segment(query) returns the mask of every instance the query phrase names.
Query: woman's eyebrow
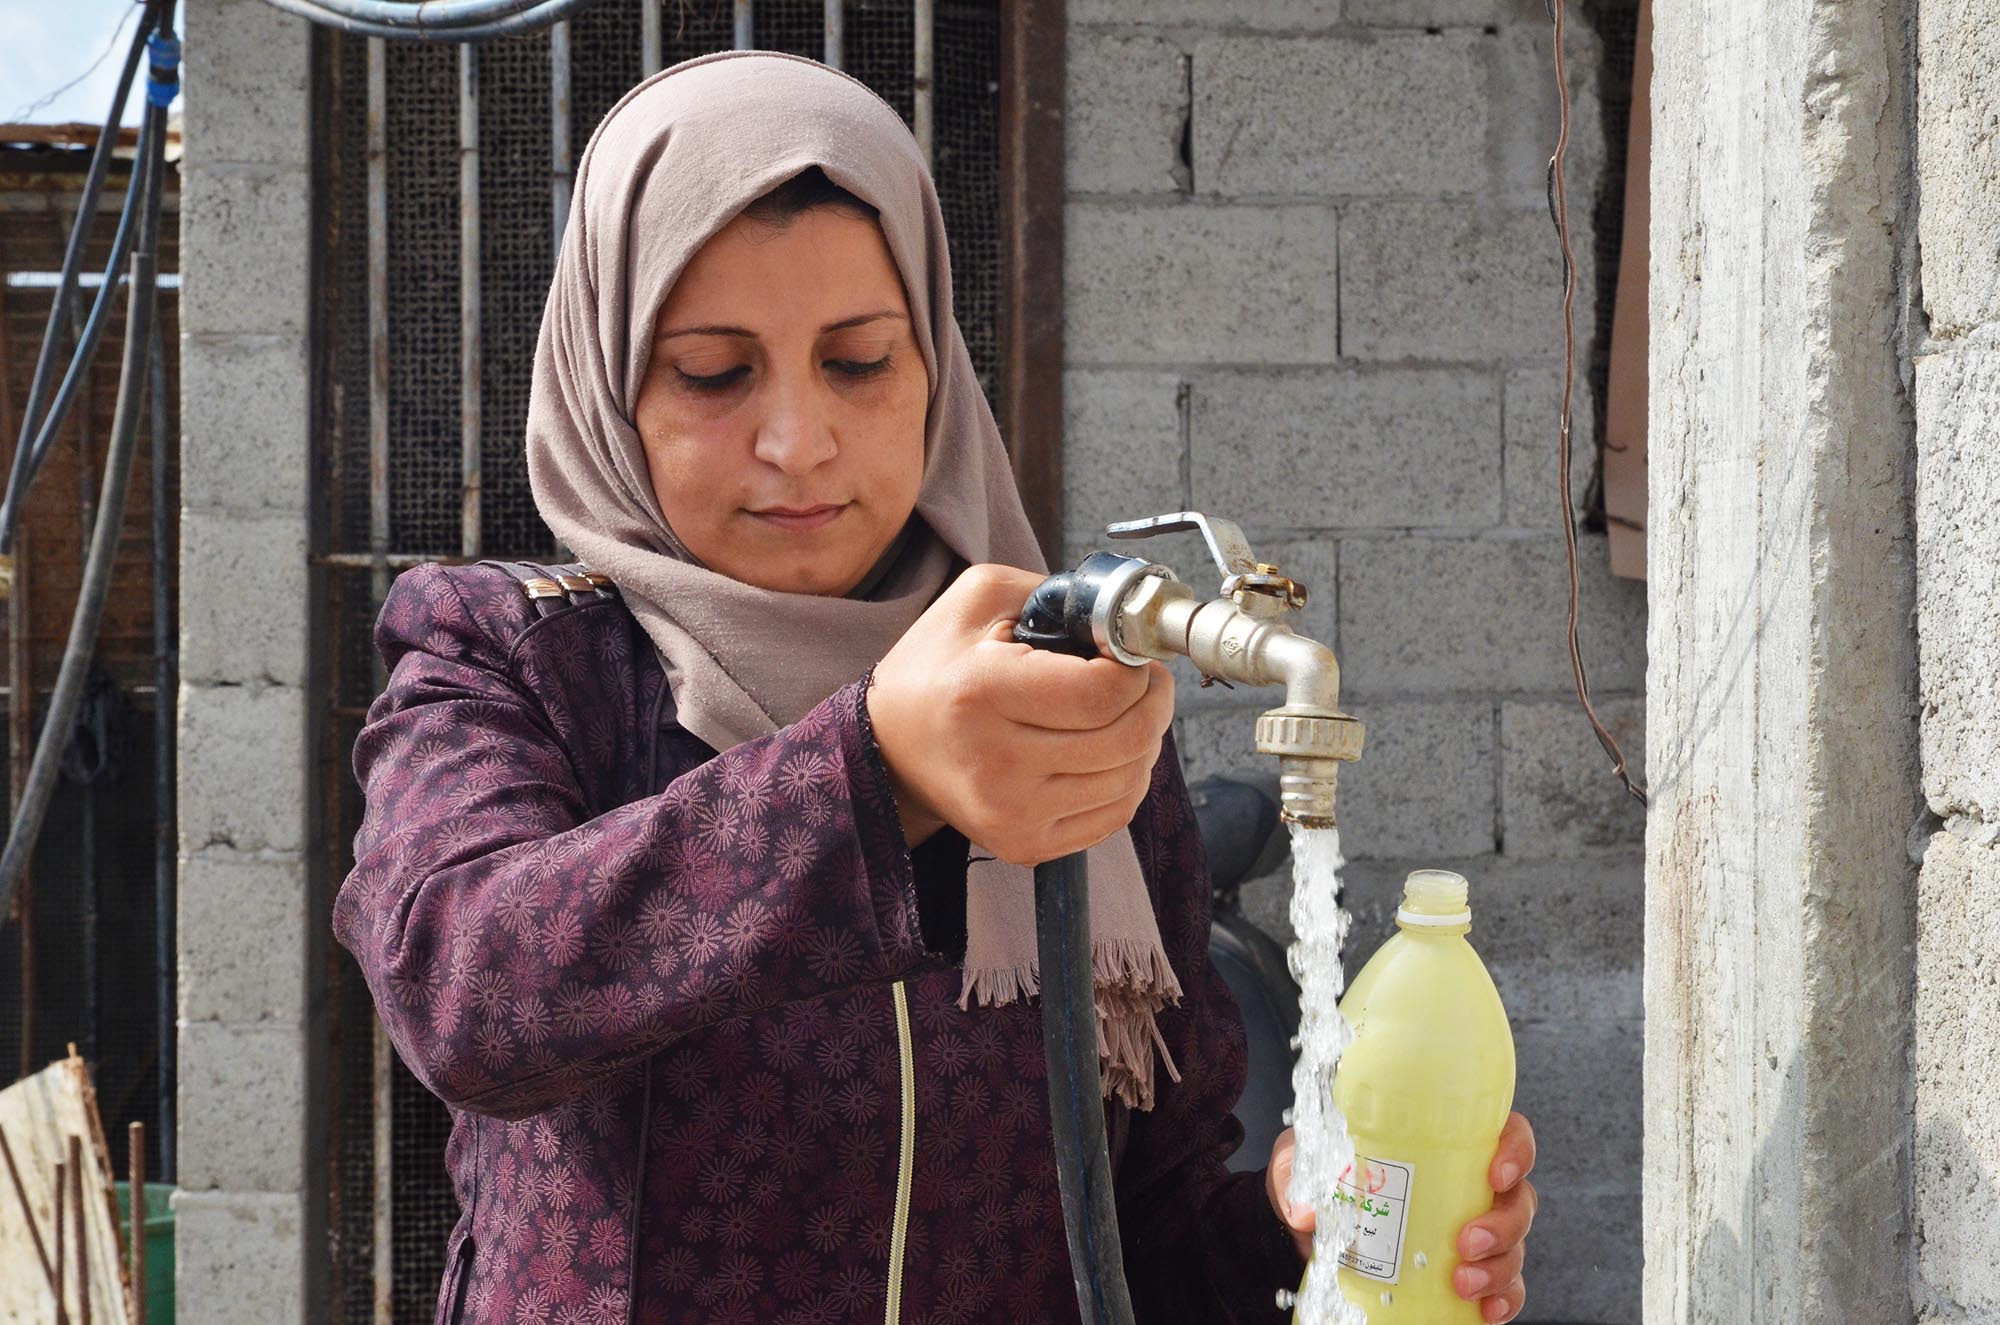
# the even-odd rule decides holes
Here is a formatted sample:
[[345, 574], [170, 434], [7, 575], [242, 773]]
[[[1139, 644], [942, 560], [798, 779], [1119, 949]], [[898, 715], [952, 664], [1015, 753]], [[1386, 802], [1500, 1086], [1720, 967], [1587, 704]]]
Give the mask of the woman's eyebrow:
[[[732, 336], [747, 339], [756, 339], [755, 333], [745, 328], [721, 324], [671, 328], [655, 337], [656, 342], [694, 335]], [[906, 320], [904, 315], [893, 310], [880, 310], [857, 315], [821, 327], [822, 334], [850, 328], [885, 319]]]

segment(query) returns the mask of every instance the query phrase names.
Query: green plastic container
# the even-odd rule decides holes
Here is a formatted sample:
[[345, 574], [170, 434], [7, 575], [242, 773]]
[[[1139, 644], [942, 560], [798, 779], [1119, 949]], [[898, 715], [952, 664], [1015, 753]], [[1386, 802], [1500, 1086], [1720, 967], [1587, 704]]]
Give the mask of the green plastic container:
[[[147, 1325], [173, 1325], [175, 1314], [174, 1275], [174, 1237], [175, 1219], [169, 1200], [176, 1186], [166, 1183], [146, 1183], [145, 1188], [145, 1208], [144, 1229], [146, 1257], [144, 1295]], [[117, 1181], [114, 1185], [118, 1203], [120, 1232], [130, 1246], [129, 1183]]]

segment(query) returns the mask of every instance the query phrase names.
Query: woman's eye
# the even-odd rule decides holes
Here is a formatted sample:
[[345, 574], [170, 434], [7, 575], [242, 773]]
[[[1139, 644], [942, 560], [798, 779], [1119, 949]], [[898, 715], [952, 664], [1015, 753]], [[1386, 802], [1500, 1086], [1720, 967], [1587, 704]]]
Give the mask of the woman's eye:
[[857, 380], [871, 378], [885, 371], [889, 364], [891, 356], [885, 354], [881, 358], [871, 361], [839, 360], [827, 360], [826, 366], [842, 376]]
[[724, 391], [741, 380], [749, 371], [748, 365], [739, 365], [719, 374], [707, 375], [694, 375], [677, 368], [676, 373], [682, 385], [694, 391], [708, 393]]

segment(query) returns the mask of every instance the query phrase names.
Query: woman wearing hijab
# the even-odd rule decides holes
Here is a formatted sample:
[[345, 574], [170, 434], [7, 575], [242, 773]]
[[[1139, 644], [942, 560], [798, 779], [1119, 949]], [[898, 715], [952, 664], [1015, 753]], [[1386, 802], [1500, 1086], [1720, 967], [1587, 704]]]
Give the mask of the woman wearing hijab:
[[[951, 309], [947, 246], [932, 182], [901, 119], [861, 83], [802, 58], [729, 52], [677, 66], [635, 88], [609, 113], [585, 151], [538, 345], [526, 434], [539, 511], [592, 574], [549, 577], [517, 566], [419, 567], [398, 579], [376, 629], [390, 678], [354, 751], [368, 810], [334, 917], [405, 1063], [453, 1112], [447, 1159], [463, 1213], [449, 1243], [439, 1322], [1050, 1322], [1076, 1318], [1047, 1117], [1033, 928], [1031, 863], [1088, 848], [1100, 1050], [1125, 1264], [1141, 1321], [1283, 1320], [1274, 1291], [1297, 1284], [1312, 1218], [1283, 1204], [1289, 1133], [1264, 1174], [1229, 1174], [1245, 1060], [1240, 1019], [1206, 956], [1209, 896], [1199, 842], [1169, 738], [1173, 690], [1165, 670], [1031, 652], [1011, 642], [1012, 619], [1044, 571]], [[1500, 1205], [1467, 1228], [1460, 1287], [1498, 1321], [1519, 1310], [1533, 1140], [1517, 1119], [1494, 1162]]]

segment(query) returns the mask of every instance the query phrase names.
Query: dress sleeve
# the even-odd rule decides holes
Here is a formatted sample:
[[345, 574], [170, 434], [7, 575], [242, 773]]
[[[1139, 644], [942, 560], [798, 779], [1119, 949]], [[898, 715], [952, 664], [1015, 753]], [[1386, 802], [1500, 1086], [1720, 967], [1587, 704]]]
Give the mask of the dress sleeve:
[[688, 1031], [747, 1013], [856, 986], [891, 982], [944, 961], [922, 942], [912, 863], [864, 703], [866, 678], [840, 689], [795, 724], [732, 749], [675, 778], [663, 791], [590, 818], [572, 757], [541, 705], [512, 678], [507, 658], [439, 567], [421, 567], [399, 578], [383, 610], [376, 639], [392, 674], [354, 748], [354, 770], [367, 798], [352, 870], [335, 901], [334, 931], [357, 960], [393, 1043], [415, 1076], [449, 1105], [505, 1118], [521, 1118], [572, 1097], [600, 1073], [649, 1054]]
[[1153, 1110], [1128, 1110], [1120, 1120], [1126, 1135], [1114, 1176], [1127, 1276], [1138, 1320], [1150, 1325], [1229, 1321], [1244, 1325], [1282, 1325], [1291, 1315], [1276, 1306], [1276, 1290], [1297, 1287], [1305, 1265], [1265, 1195], [1265, 1171], [1230, 1172], [1226, 1161], [1242, 1142], [1243, 1130], [1233, 1113], [1247, 1076], [1248, 1060], [1242, 1018], [1224, 980], [1207, 959], [1212, 891], [1195, 817], [1170, 739], [1131, 830], [1147, 876], [1171, 964], [1184, 985], [1182, 1002], [1159, 1016], [1160, 1028], [1181, 1074], [1177, 1083], [1161, 1072]]

